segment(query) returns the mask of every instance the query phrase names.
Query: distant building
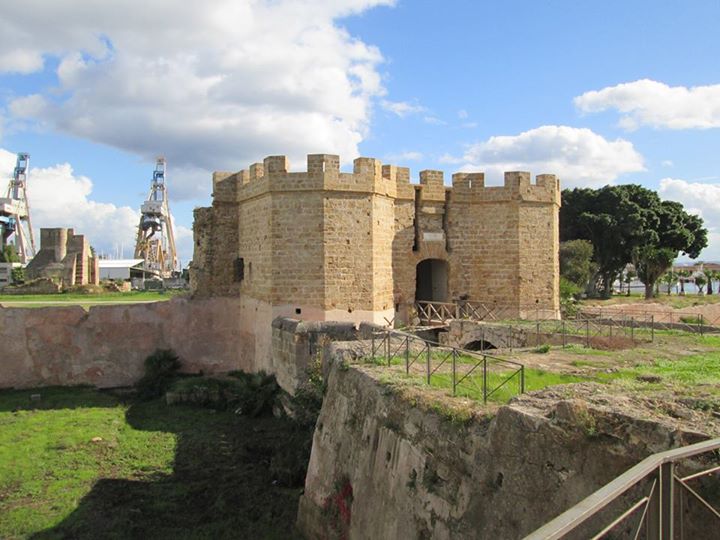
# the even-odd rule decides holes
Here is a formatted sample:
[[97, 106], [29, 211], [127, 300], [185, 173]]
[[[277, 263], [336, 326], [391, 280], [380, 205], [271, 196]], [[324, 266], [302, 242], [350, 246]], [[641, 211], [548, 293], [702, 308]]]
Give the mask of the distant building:
[[129, 280], [133, 277], [141, 277], [144, 271], [143, 268], [144, 259], [101, 259], [99, 262], [99, 274], [101, 280]]
[[49, 278], [60, 283], [64, 288], [77, 285], [99, 284], [98, 259], [93, 255], [88, 241], [84, 235], [75, 235], [73, 229], [57, 228], [43, 228], [40, 233], [41, 239], [40, 249], [36, 256], [29, 262], [25, 270], [26, 279]]

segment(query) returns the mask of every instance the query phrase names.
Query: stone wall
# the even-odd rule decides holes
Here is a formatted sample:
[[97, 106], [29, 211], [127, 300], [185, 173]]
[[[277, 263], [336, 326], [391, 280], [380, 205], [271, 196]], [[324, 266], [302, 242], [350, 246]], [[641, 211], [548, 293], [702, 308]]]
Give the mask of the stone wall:
[[[369, 369], [333, 366], [330, 373], [328, 387], [315, 432], [305, 490], [299, 506], [298, 525], [307, 538], [484, 539], [520, 539], [652, 453], [697, 442], [720, 430], [717, 419], [701, 425], [704, 433], [683, 430], [671, 416], [657, 417], [657, 410], [648, 405], [633, 410], [629, 398], [603, 395], [593, 398], [600, 390], [588, 386], [584, 399], [568, 399], [560, 392], [521, 396], [492, 415], [486, 408], [464, 422], [421, 405], [422, 397], [404, 398], [396, 388], [379, 383]], [[687, 537], [710, 538], [709, 521], [698, 515], [689, 526], [699, 526]], [[332, 344], [333, 354], [342, 354], [341, 344]], [[589, 538], [587, 529], [569, 538]]]
[[253, 372], [256, 368], [255, 355], [256, 348], [269, 350], [269, 321], [264, 334], [255, 334], [248, 315], [238, 299], [215, 298], [203, 300], [174, 299], [166, 302], [92, 307], [87, 312], [79, 306], [38, 308], [0, 308], [0, 339], [3, 349], [0, 359], [0, 388], [85, 384], [107, 387], [131, 385], [143, 374], [143, 360], [157, 348], [171, 348], [179, 354], [185, 371], [213, 373], [240, 369]]
[[272, 365], [271, 372], [275, 373], [278, 383], [284, 390], [293, 395], [300, 385], [308, 380], [308, 370], [314, 360], [318, 360], [325, 345], [333, 340], [344, 341], [357, 339], [357, 329], [353, 323], [333, 322], [305, 322], [295, 319], [279, 317], [272, 322]]

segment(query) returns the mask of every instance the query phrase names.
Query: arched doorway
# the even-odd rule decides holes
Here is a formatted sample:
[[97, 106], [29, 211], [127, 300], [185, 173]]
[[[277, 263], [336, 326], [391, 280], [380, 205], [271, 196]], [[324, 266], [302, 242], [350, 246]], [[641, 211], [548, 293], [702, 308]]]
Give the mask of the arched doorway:
[[415, 301], [447, 302], [448, 298], [448, 266], [447, 261], [439, 259], [426, 259], [419, 262], [416, 267], [416, 288]]

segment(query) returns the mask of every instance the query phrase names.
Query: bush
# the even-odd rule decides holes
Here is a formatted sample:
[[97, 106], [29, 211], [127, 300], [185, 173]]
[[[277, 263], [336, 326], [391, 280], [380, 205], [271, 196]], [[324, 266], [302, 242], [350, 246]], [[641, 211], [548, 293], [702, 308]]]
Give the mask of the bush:
[[547, 343], [543, 345], [539, 346], [534, 349], [533, 350], [534, 353], [543, 354], [545, 354], [549, 352], [551, 347]]
[[227, 397], [228, 405], [232, 405], [236, 413], [254, 417], [272, 413], [276, 400], [279, 388], [274, 375], [269, 375], [262, 371], [250, 374], [240, 371], [234, 371], [228, 374], [238, 380], [228, 389]]
[[145, 375], [135, 384], [140, 398], [145, 399], [152, 399], [162, 396], [170, 386], [175, 378], [177, 372], [181, 365], [179, 358], [175, 352], [169, 349], [158, 349], [144, 360], [145, 369]]

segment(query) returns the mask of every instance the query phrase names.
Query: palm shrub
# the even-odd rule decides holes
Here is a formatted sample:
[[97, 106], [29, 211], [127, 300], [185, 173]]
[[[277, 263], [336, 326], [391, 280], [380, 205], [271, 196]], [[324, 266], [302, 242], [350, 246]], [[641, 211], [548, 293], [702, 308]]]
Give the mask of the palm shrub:
[[141, 399], [153, 399], [161, 396], [166, 392], [173, 381], [181, 365], [178, 355], [172, 349], [158, 349], [147, 357], [144, 362], [145, 370], [144, 376], [136, 383], [136, 387], [138, 394]]

